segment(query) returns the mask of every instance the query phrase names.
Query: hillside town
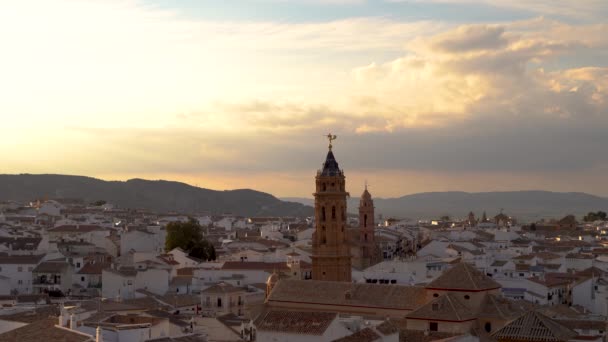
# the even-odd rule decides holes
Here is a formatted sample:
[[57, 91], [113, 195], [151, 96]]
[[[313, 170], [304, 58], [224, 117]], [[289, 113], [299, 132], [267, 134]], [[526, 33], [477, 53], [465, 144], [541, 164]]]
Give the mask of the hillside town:
[[[26, 203], [12, 201], [0, 202], [0, 341], [61, 341], [132, 342], [155, 341], [581, 341], [606, 341], [608, 306], [608, 221], [584, 221], [571, 215], [537, 222], [519, 222], [504, 211], [484, 213], [483, 208], [473, 208], [467, 217], [426, 219], [379, 219], [371, 193], [365, 188], [358, 208], [346, 208], [347, 189], [345, 175], [334, 156], [330, 139], [329, 151], [315, 179], [314, 217], [247, 217], [190, 213], [157, 213], [146, 210], [116, 207], [103, 201], [88, 203], [79, 199], [34, 199]], [[193, 219], [200, 225], [204, 238], [214, 246], [214, 260], [201, 260], [182, 248], [166, 249], [167, 225]]]

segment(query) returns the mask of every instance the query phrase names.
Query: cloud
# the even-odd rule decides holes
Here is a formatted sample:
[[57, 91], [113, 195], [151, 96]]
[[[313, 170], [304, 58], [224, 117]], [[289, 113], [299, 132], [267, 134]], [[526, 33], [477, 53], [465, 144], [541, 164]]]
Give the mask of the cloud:
[[396, 3], [403, 2], [430, 2], [448, 4], [477, 5], [488, 5], [500, 8], [507, 8], [530, 12], [542, 15], [554, 15], [569, 18], [578, 18], [603, 20], [608, 12], [608, 3], [603, 0], [537, 0], [533, 1], [521, 0], [425, 0], [387, 0], [387, 2], [392, 2]]
[[499, 26], [481, 25], [465, 25], [457, 28], [456, 30], [435, 36], [430, 43], [433, 49], [439, 50], [443, 52], [463, 52], [479, 50], [496, 49], [504, 47], [509, 42], [504, 35], [504, 27]]
[[[521, 21], [453, 27], [441, 22], [400, 22], [385, 18], [359, 18], [313, 23], [259, 22], [224, 22], [183, 19], [171, 12], [128, 1], [74, 3], [69, 1], [44, 2], [37, 13], [21, 1], [6, 4], [0, 14], [0, 37], [5, 45], [0, 79], [1, 109], [4, 130], [0, 138], [0, 155], [4, 156], [0, 172], [62, 172], [99, 175], [183, 175], [189, 179], [230, 173], [230, 181], [255, 175], [255, 179], [271, 184], [267, 177], [290, 177], [313, 174], [323, 157], [327, 145], [321, 134], [331, 131], [340, 135], [335, 150], [341, 165], [359, 179], [366, 173], [414, 175], [437, 174], [443, 185], [428, 185], [433, 189], [449, 186], [449, 173], [458, 173], [456, 189], [468, 173], [487, 180], [493, 175], [512, 174], [510, 185], [518, 175], [538, 179], [543, 173], [565, 175], [584, 174], [593, 179], [606, 167], [600, 157], [608, 143], [608, 69], [604, 59], [608, 54], [607, 24], [577, 24], [542, 18]], [[283, 185], [295, 188], [293, 179]]]

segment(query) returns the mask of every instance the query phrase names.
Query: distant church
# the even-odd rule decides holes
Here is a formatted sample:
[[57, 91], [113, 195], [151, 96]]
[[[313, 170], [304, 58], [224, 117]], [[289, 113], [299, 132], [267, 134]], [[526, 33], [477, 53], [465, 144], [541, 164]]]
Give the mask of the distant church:
[[379, 250], [375, 243], [374, 205], [370, 193], [366, 188], [361, 198], [359, 210], [359, 228], [355, 230], [348, 230], [347, 223], [347, 199], [350, 195], [345, 188], [345, 176], [334, 156], [332, 149], [332, 143], [337, 137], [330, 134], [328, 137], [330, 142], [328, 151], [325, 161], [316, 176], [315, 209], [315, 231], [312, 238], [313, 243], [312, 260], [312, 279], [317, 280], [340, 281], [351, 282], [351, 266], [361, 269], [379, 262]]

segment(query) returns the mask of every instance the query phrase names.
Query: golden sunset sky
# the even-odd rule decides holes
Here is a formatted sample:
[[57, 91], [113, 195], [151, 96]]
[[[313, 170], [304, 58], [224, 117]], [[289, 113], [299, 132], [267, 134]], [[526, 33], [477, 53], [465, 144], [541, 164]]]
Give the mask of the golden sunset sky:
[[315, 172], [325, 157], [328, 142], [322, 137], [329, 132], [339, 135], [334, 151], [341, 167], [345, 169], [350, 194], [359, 195], [367, 178], [374, 196], [391, 197], [417, 192], [454, 190], [475, 191], [541, 189], [559, 191], [581, 191], [608, 196], [606, 149], [608, 145], [608, 1], [602, 0], [217, 0], [88, 0], [0, 1], [0, 128], [0, 173], [53, 173], [83, 175], [109, 180], [137, 178], [177, 180], [212, 189], [254, 188], [280, 196], [311, 196]]

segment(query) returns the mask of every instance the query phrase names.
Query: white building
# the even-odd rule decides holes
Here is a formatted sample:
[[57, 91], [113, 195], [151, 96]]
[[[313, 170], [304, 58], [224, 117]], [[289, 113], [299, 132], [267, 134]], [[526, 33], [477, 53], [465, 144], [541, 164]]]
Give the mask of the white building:
[[7, 294], [29, 294], [33, 293], [33, 286], [32, 271], [40, 262], [43, 256], [34, 256], [25, 255], [21, 256], [0, 256], [0, 276], [7, 278], [0, 283], [0, 293]]

